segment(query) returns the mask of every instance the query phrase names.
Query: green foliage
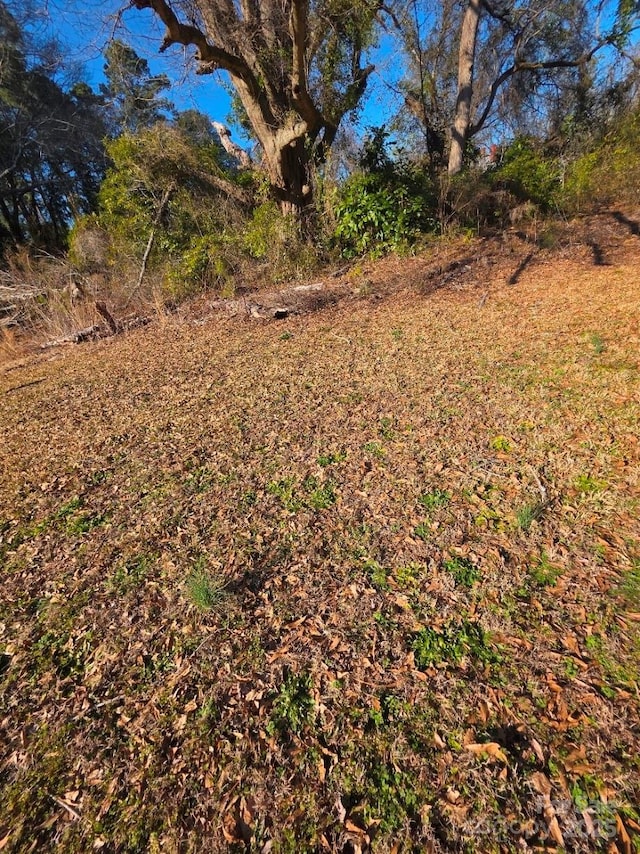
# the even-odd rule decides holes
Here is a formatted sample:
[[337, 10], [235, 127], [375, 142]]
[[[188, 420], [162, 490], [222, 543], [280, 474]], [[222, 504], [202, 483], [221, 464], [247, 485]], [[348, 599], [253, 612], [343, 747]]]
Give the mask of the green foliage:
[[365, 816], [378, 821], [383, 832], [395, 832], [404, 825], [409, 817], [419, 815], [420, 797], [414, 776], [400, 769], [394, 764], [380, 761], [370, 764], [367, 770], [367, 783], [365, 793], [366, 807]]
[[490, 645], [486, 634], [480, 625], [463, 619], [460, 623], [450, 622], [440, 630], [436, 630], [430, 627], [425, 627], [414, 638], [412, 646], [417, 666], [423, 668], [445, 663], [459, 664], [466, 658], [486, 663], [496, 662], [498, 658], [496, 652]]
[[322, 454], [317, 458], [318, 465], [324, 468], [343, 461], [346, 460], [347, 455], [345, 451], [339, 451], [337, 452]]
[[311, 271], [317, 264], [317, 253], [311, 244], [301, 239], [298, 226], [293, 217], [283, 215], [278, 205], [273, 201], [265, 201], [256, 207], [247, 221], [241, 235], [242, 246], [252, 258], [269, 263], [271, 277], [276, 281], [290, 279]]
[[377, 561], [373, 559], [367, 559], [364, 566], [374, 588], [381, 592], [387, 590], [389, 586], [387, 574], [387, 570]]
[[31, 650], [32, 666], [35, 673], [43, 673], [50, 669], [55, 671], [58, 677], [62, 679], [70, 678], [81, 679], [84, 673], [85, 661], [92, 644], [90, 633], [79, 639], [73, 636], [66, 630], [57, 630], [49, 629], [42, 634]]
[[554, 209], [558, 202], [561, 190], [561, 173], [559, 165], [555, 159], [547, 155], [530, 137], [519, 137], [510, 144], [504, 153], [500, 166], [491, 173], [494, 182], [504, 186], [522, 201], [531, 201], [544, 210]]
[[283, 506], [288, 512], [295, 513], [302, 507], [302, 501], [296, 496], [296, 483], [294, 478], [289, 477], [270, 482], [267, 486], [267, 492], [279, 499]]
[[282, 244], [292, 235], [296, 225], [283, 217], [276, 203], [268, 200], [255, 209], [243, 235], [244, 244], [252, 256], [257, 259], [265, 259], [272, 255], [275, 246], [277, 252], [278, 245]]
[[278, 692], [274, 699], [270, 720], [267, 726], [268, 731], [272, 734], [278, 734], [282, 737], [288, 737], [291, 733], [300, 734], [304, 727], [313, 721], [315, 710], [315, 706], [312, 694], [312, 682], [311, 675], [307, 673], [296, 674], [289, 671], [285, 676]]
[[512, 448], [511, 443], [505, 436], [499, 435], [491, 439], [491, 447], [495, 450], [501, 452], [506, 453], [510, 452]]
[[376, 128], [366, 143], [361, 162], [362, 172], [354, 174], [335, 193], [333, 199], [333, 214], [335, 218], [334, 243], [346, 258], [367, 253], [378, 255], [390, 250], [398, 250], [413, 243], [421, 233], [435, 230], [437, 225], [434, 214], [435, 204], [432, 184], [423, 171], [400, 160], [392, 160], [386, 150], [387, 132]]
[[452, 575], [457, 585], [471, 588], [478, 580], [482, 576], [480, 570], [466, 558], [461, 558], [457, 556], [444, 562], [443, 567], [445, 571]]
[[426, 541], [430, 539], [431, 534], [431, 530], [430, 526], [428, 522], [421, 522], [415, 527], [414, 531], [414, 535], [421, 539]]
[[516, 515], [518, 525], [525, 533], [529, 531], [533, 522], [541, 519], [547, 506], [545, 502], [539, 501], [535, 501], [526, 505], [519, 510]]
[[580, 474], [574, 481], [573, 485], [576, 490], [581, 493], [586, 494], [594, 493], [605, 489], [607, 485], [605, 481], [598, 479], [586, 474]]
[[385, 450], [378, 442], [370, 441], [364, 444], [363, 449], [365, 452], [378, 459], [383, 459], [385, 455]]
[[426, 493], [424, 493], [418, 498], [418, 503], [428, 511], [432, 511], [440, 507], [445, 507], [450, 501], [451, 497], [449, 492], [436, 488]]
[[621, 581], [617, 589], [617, 591], [627, 606], [631, 609], [637, 609], [640, 605], [640, 558], [635, 558], [632, 563], [632, 567], [623, 574]]
[[140, 554], [131, 557], [123, 561], [117, 565], [112, 577], [109, 585], [112, 590], [124, 595], [134, 590], [143, 584], [148, 576], [155, 561], [155, 555]]
[[315, 476], [309, 476], [304, 483], [304, 487], [308, 495], [307, 502], [308, 506], [315, 510], [327, 509], [336, 503], [336, 495], [334, 485], [330, 480], [320, 484]]
[[559, 577], [561, 574], [561, 570], [550, 562], [547, 555], [544, 551], [540, 556], [538, 560], [533, 563], [528, 569], [528, 574], [537, 587], [555, 586]]
[[565, 178], [564, 197], [566, 206], [577, 210], [608, 204], [637, 204], [640, 181], [640, 109], [636, 106], [611, 120], [595, 145], [584, 151], [569, 164]]
[[113, 164], [100, 188], [97, 224], [109, 238], [112, 260], [125, 258], [140, 259], [153, 229], [154, 243], [148, 265], [165, 270], [165, 290], [172, 298], [180, 298], [203, 287], [223, 287], [232, 276], [237, 249], [237, 224], [242, 212], [222, 199], [218, 178], [232, 185], [237, 182], [235, 176], [225, 171], [225, 156], [220, 146], [212, 137], [202, 143], [202, 129], [194, 128], [192, 119], [185, 131], [162, 123], [136, 134], [126, 133], [108, 144], [108, 153]]
[[211, 610], [219, 606], [226, 596], [226, 581], [221, 577], [215, 576], [201, 567], [197, 566], [189, 576], [186, 582], [186, 589], [189, 597], [193, 604], [199, 609], [203, 611]]

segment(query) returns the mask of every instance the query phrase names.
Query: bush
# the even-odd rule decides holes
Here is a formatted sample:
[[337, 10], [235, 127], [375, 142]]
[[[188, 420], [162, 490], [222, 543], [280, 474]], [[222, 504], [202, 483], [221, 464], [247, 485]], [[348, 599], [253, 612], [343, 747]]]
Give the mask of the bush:
[[[100, 188], [97, 224], [109, 238], [111, 265], [139, 264], [152, 233], [154, 238], [148, 265], [149, 270], [162, 275], [165, 291], [173, 298], [181, 298], [205, 287], [224, 288], [234, 271], [233, 256], [237, 254], [237, 234], [246, 214], [220, 190], [219, 177], [229, 185], [238, 184], [236, 176], [225, 169], [221, 151], [216, 142], [196, 143], [178, 129], [166, 124], [160, 124], [138, 134], [125, 134], [108, 144], [108, 152], [113, 164]], [[88, 230], [88, 224], [79, 223], [78, 234]]]
[[565, 196], [567, 204], [576, 210], [614, 203], [638, 204], [640, 197], [640, 108], [636, 109], [617, 119], [594, 148], [575, 159], [568, 167], [565, 185]]
[[519, 137], [505, 151], [500, 165], [488, 174], [494, 187], [506, 189], [522, 202], [532, 202], [545, 212], [558, 206], [562, 188], [562, 171], [557, 160], [547, 155], [530, 137]]
[[360, 161], [362, 170], [351, 177], [329, 197], [335, 224], [333, 231], [333, 242], [345, 257], [371, 253], [378, 255], [390, 250], [397, 250], [413, 243], [419, 235], [436, 229], [434, 187], [423, 170], [400, 159], [394, 161], [386, 151], [387, 132], [382, 129], [375, 129], [367, 141]]
[[276, 201], [265, 201], [255, 208], [246, 223], [242, 235], [242, 247], [251, 257], [268, 265], [268, 278], [275, 282], [297, 278], [316, 269], [318, 262], [318, 254], [315, 247], [310, 242], [303, 239], [297, 223], [290, 217], [282, 214]]
[[338, 192], [334, 208], [336, 223], [334, 238], [346, 258], [368, 253], [381, 254], [389, 250], [396, 250], [413, 243], [421, 233], [435, 230], [436, 224], [430, 199], [414, 180], [406, 180], [394, 186], [392, 182], [379, 180], [378, 176], [358, 174], [352, 177]]

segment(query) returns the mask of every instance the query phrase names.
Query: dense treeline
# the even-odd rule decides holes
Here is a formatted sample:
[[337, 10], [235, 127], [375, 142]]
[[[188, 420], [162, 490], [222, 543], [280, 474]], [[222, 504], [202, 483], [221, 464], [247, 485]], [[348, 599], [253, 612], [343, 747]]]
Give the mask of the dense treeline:
[[[25, 269], [23, 246], [67, 258], [79, 276], [101, 276], [101, 288], [118, 281], [139, 290], [145, 276], [173, 300], [206, 286], [229, 292], [256, 269], [261, 279], [290, 278], [329, 258], [402, 249], [451, 227], [502, 226], [517, 208], [519, 217], [573, 212], [614, 199], [635, 201], [639, 179], [637, 57], [634, 53], [635, 7], [623, 1], [611, 11], [580, 0], [500, 2], [485, 0], [404, 0], [384, 6], [296, 0], [285, 4], [246, 4], [240, 13], [215, 0], [196, 2], [190, 24], [183, 20], [180, 3], [170, 6], [162, 0], [137, 0], [132, 7], [151, 9], [168, 28], [162, 51], [177, 43], [194, 46], [201, 73], [225, 70], [235, 93], [233, 122], [254, 140], [250, 151], [238, 147], [227, 128], [194, 110], [177, 112], [168, 97], [169, 77], [153, 74], [133, 46], [113, 38], [104, 52], [104, 81], [95, 92], [70, 67], [63, 45], [40, 38], [16, 4], [0, 3], [0, 244], [12, 274]], [[386, 82], [403, 104], [381, 127], [363, 129], [362, 112], [381, 32], [403, 59], [403, 73]], [[25, 276], [9, 275], [8, 284], [24, 284]]]

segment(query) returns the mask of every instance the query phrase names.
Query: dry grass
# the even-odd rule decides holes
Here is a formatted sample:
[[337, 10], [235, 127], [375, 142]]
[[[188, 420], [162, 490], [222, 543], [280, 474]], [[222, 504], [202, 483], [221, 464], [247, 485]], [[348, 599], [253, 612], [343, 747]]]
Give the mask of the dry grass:
[[[419, 260], [364, 271], [369, 280], [406, 275], [413, 287], [382, 298], [366, 295], [307, 317], [260, 325], [240, 321], [148, 328], [117, 339], [84, 346], [0, 375], [0, 465], [1, 650], [0, 844], [7, 851], [215, 852], [220, 851], [522, 851], [563, 846], [569, 851], [630, 851], [639, 829], [638, 699], [640, 539], [638, 239], [605, 266], [592, 266], [588, 252], [562, 257], [542, 254], [507, 287], [516, 259], [500, 259], [434, 293], [422, 294]], [[192, 578], [225, 592], [223, 604], [207, 609], [194, 605]]]

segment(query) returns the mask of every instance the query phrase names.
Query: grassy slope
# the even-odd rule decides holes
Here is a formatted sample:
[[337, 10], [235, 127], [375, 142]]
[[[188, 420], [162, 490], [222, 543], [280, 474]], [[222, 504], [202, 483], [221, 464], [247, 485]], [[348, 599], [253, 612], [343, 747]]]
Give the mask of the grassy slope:
[[0, 847], [7, 851], [268, 851], [398, 851], [519, 850], [564, 842], [568, 850], [597, 850], [617, 836], [618, 851], [631, 850], [640, 798], [638, 666], [640, 615], [638, 262], [633, 255], [607, 268], [563, 259], [525, 272], [516, 288], [487, 284], [423, 296], [406, 292], [378, 301], [367, 299], [280, 324], [219, 323], [145, 330], [126, 339], [87, 346], [1, 376], [0, 603]]

